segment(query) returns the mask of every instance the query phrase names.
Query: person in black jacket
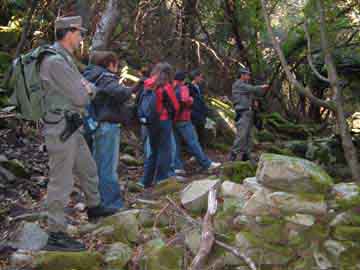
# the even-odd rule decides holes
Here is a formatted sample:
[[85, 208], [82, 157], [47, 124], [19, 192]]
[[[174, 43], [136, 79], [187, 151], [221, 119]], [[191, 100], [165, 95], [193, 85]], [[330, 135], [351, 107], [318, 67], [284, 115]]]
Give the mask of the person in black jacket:
[[192, 111], [191, 116], [191, 120], [196, 130], [200, 144], [204, 147], [205, 133], [205, 129], [206, 119], [210, 112], [208, 107], [205, 102], [203, 94], [203, 89], [200, 87], [204, 80], [203, 74], [199, 70], [195, 70], [190, 73], [190, 78], [192, 82], [188, 85], [190, 93], [193, 99]]
[[[116, 74], [118, 71], [119, 62], [115, 53], [106, 51], [97, 51], [92, 53], [90, 60], [90, 64], [85, 70], [83, 74], [85, 78], [96, 86], [97, 90], [97, 94], [95, 99], [90, 106], [89, 110], [91, 116], [93, 114], [95, 119], [90, 120], [97, 120], [97, 127], [92, 137], [92, 152], [98, 168], [99, 180], [99, 188], [102, 205], [108, 208], [115, 209], [119, 209], [123, 207], [123, 203], [119, 186], [117, 170], [119, 157], [120, 135], [121, 130], [118, 118], [121, 108], [125, 106], [125, 102], [131, 97], [132, 92], [132, 88], [125, 87], [124, 85], [119, 83], [119, 78]], [[104, 117], [104, 112], [108, 115]]]

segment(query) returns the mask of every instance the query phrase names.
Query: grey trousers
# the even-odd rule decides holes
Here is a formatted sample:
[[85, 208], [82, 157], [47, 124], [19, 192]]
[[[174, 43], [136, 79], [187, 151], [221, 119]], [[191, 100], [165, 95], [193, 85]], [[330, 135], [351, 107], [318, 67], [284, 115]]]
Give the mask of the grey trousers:
[[62, 231], [66, 231], [66, 222], [64, 209], [69, 202], [74, 183], [74, 174], [79, 178], [81, 188], [85, 195], [87, 206], [92, 207], [100, 204], [100, 198], [98, 188], [98, 182], [99, 182], [96, 165], [93, 159], [85, 140], [79, 131], [75, 132], [66, 142], [60, 142], [59, 135], [63, 129], [64, 124], [60, 124], [54, 125], [45, 125], [44, 132], [46, 145], [49, 156], [49, 162], [50, 170], [49, 174], [50, 180], [47, 189], [47, 193], [46, 204], [48, 212], [48, 226], [50, 232]]
[[236, 128], [237, 130], [235, 139], [232, 148], [232, 152], [236, 154], [250, 154], [252, 146], [251, 135], [251, 130], [253, 123], [253, 111], [249, 110], [241, 113], [241, 115], [239, 118], [236, 122]]

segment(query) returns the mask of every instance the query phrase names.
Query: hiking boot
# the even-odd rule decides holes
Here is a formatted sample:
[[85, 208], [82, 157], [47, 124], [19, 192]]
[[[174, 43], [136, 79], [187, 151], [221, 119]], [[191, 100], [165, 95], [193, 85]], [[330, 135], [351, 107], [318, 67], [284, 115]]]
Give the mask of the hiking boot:
[[101, 205], [97, 205], [99, 206], [88, 208], [87, 211], [88, 219], [89, 221], [93, 221], [101, 217], [105, 217], [110, 216], [114, 214], [119, 211], [117, 209], [109, 208], [105, 208], [105, 207]]
[[69, 235], [64, 232], [50, 232], [49, 235], [47, 243], [43, 250], [50, 251], [76, 252], [85, 251], [86, 249], [85, 245], [82, 243], [69, 236]]
[[218, 168], [222, 165], [221, 164], [220, 162], [211, 162], [210, 166], [209, 166], [208, 170], [213, 170]]

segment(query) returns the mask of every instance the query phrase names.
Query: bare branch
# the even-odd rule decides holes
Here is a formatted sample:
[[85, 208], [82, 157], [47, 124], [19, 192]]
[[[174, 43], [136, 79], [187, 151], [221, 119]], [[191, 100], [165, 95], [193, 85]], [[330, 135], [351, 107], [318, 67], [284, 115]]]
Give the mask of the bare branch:
[[315, 75], [321, 80], [329, 83], [329, 79], [321, 75], [318, 71], [314, 65], [312, 60], [311, 49], [311, 38], [308, 29], [307, 25], [307, 21], [305, 18], [304, 25], [304, 29], [307, 41], [307, 59], [310, 66]]

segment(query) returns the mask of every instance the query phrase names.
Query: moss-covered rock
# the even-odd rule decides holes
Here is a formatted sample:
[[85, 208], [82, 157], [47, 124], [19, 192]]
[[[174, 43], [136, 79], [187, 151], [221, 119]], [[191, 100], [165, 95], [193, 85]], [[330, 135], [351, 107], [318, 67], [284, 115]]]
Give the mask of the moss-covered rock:
[[356, 270], [360, 269], [360, 248], [358, 247], [354, 248], [351, 248], [344, 253], [342, 255], [340, 258], [340, 269], [343, 270]]
[[245, 178], [254, 176], [256, 172], [256, 167], [251, 164], [250, 162], [236, 161], [234, 162], [230, 162], [226, 163], [223, 165], [222, 174], [223, 178], [230, 181], [241, 184]]
[[102, 268], [103, 262], [103, 257], [99, 253], [89, 252], [46, 252], [40, 254], [36, 259], [35, 265], [35, 269], [42, 270], [63, 270], [67, 269], [86, 270], [98, 270]]
[[286, 156], [266, 153], [261, 155], [256, 174], [257, 181], [267, 187], [298, 193], [300, 192], [313, 193], [327, 193], [333, 185], [333, 180], [324, 170], [314, 163], [300, 158]]

